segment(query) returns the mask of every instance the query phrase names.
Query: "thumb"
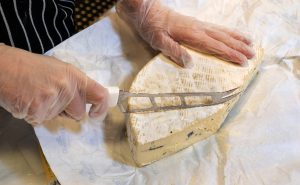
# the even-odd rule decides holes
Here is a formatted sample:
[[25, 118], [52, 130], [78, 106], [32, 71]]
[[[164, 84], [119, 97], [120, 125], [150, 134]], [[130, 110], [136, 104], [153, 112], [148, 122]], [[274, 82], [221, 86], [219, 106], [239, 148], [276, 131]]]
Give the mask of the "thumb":
[[92, 106], [89, 112], [89, 116], [93, 118], [98, 117], [103, 114], [107, 110], [108, 106], [108, 91], [102, 86], [95, 81], [89, 78], [87, 79], [86, 96], [86, 102], [92, 104]]
[[153, 46], [160, 50], [163, 54], [169, 57], [176, 63], [180, 66], [183, 67], [188, 68], [192, 68], [193, 66], [193, 64], [191, 60], [191, 57], [185, 49], [177, 42], [173, 40], [170, 36], [166, 34], [162, 34], [159, 38], [161, 39], [155, 41], [157, 42]]

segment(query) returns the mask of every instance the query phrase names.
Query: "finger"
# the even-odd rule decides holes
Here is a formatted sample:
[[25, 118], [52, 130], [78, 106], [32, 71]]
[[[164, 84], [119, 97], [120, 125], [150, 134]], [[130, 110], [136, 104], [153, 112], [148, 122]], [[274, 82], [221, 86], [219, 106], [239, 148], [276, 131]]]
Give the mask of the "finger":
[[[52, 88], [47, 89], [39, 89], [38, 92], [30, 92], [34, 94], [37, 96], [31, 97], [33, 98], [29, 101], [27, 101], [28, 105], [28, 109], [27, 114], [25, 118], [26, 121], [32, 123], [39, 124], [43, 123], [46, 119], [51, 102], [51, 97], [55, 97], [56, 95], [55, 91], [52, 91], [50, 90]], [[29, 93], [26, 97], [30, 97]]]
[[180, 46], [177, 42], [172, 39], [169, 35], [162, 33], [163, 34], [159, 34], [154, 37], [154, 41], [152, 42], [152, 46], [156, 49], [160, 50], [163, 54], [169, 57], [177, 64], [182, 67], [188, 68], [192, 68], [193, 67], [193, 63], [192, 62], [191, 57], [185, 49]]
[[55, 90], [51, 91], [50, 88], [47, 91], [47, 93], [42, 95], [41, 98], [43, 103], [45, 107], [44, 108], [45, 117], [44, 121], [47, 121], [52, 119], [58, 116], [59, 114], [61, 117], [62, 112], [70, 118], [72, 118], [64, 111], [69, 105], [70, 107], [70, 102], [73, 101], [75, 88], [66, 88], [62, 90], [58, 91]]
[[36, 126], [40, 124], [40, 122], [37, 122], [34, 118], [30, 117], [25, 117], [24, 120], [28, 123], [33, 126]]
[[87, 82], [86, 95], [86, 99], [87, 103], [91, 103], [92, 105], [92, 106], [89, 112], [89, 116], [92, 117], [97, 117], [101, 115], [107, 110], [108, 106], [108, 93], [107, 89], [102, 86], [95, 81], [89, 78], [88, 78]]
[[26, 121], [26, 122], [34, 127], [39, 125], [39, 123], [34, 120], [34, 119], [26, 117], [26, 118], [23, 119]]
[[107, 111], [108, 107], [107, 102], [103, 102], [104, 103], [96, 105], [92, 105], [92, 107], [91, 107], [89, 112], [89, 116], [92, 118], [100, 117], [102, 115]]
[[206, 30], [206, 34], [214, 39], [224, 43], [229, 47], [233, 49], [238, 51], [244, 55], [249, 59], [253, 58], [255, 54], [253, 50], [253, 49], [243, 42], [239, 41], [241, 40], [236, 40], [236, 39], [223, 32], [218, 31], [214, 30]]
[[69, 115], [64, 111], [60, 113], [59, 116], [65, 118], [73, 119], [73, 118], [69, 116], [71, 115]]
[[[247, 61], [247, 58], [241, 53], [229, 47], [223, 43], [212, 38], [206, 35], [205, 33], [201, 32], [201, 35], [195, 34], [189, 36], [189, 38], [185, 38], [183, 42], [194, 49], [205, 53], [214, 54], [221, 58], [237, 63], [241, 64]], [[201, 38], [200, 40], [197, 38]]]
[[85, 113], [86, 109], [86, 103], [85, 96], [84, 96], [78, 91], [76, 91], [73, 98], [64, 111], [67, 115], [76, 120], [81, 120], [83, 117]]
[[36, 99], [35, 99], [30, 103], [26, 117], [23, 119], [27, 122], [32, 125], [37, 125], [42, 123], [45, 119], [45, 112], [43, 111], [44, 107], [44, 106], [41, 102]]
[[28, 111], [28, 113], [25, 119], [28, 123], [42, 123], [45, 119], [45, 117], [46, 113], [44, 104], [36, 99], [34, 99], [30, 104]]
[[241, 41], [247, 45], [250, 45], [248, 46], [252, 45], [252, 39], [249, 38], [243, 34], [237, 31], [234, 31], [223, 27], [215, 26], [216, 29], [218, 29], [223, 32], [240, 41]]
[[20, 119], [24, 119], [28, 113], [28, 108], [29, 110], [28, 106], [23, 106], [18, 103], [17, 104], [13, 106], [15, 107], [11, 109], [4, 107], [8, 112], [12, 112], [11, 113], [14, 118]]
[[[59, 101], [62, 101], [57, 103], [61, 105], [56, 107], [55, 112], [59, 110], [59, 113], [64, 112], [65, 112], [66, 116], [68, 116], [76, 120], [80, 120], [84, 117], [86, 110], [86, 84], [87, 76], [82, 72], [78, 69], [72, 65], [67, 64], [67, 69], [71, 75], [69, 79], [67, 79], [68, 84], [64, 83], [62, 84], [63, 90], [59, 96]], [[62, 110], [59, 108], [65, 108]]]

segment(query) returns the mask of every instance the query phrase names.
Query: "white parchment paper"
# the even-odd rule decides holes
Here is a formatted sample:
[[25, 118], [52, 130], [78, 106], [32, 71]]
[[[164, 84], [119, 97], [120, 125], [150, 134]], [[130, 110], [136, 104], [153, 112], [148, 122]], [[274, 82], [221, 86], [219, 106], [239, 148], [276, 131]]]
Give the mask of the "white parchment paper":
[[[265, 56], [259, 74], [227, 118], [219, 132], [205, 140], [169, 157], [142, 168], [136, 168], [131, 157], [125, 131], [125, 122], [124, 117], [116, 108], [109, 111], [105, 121], [85, 119], [81, 123], [62, 119], [57, 119], [35, 129], [44, 153], [52, 169], [62, 185], [104, 185], [108, 184], [121, 185], [127, 184], [172, 185], [232, 185], [236, 184], [251, 185], [267, 185], [300, 184], [300, 57], [300, 1], [292, 0], [209, 0], [165, 0], [165, 4], [184, 14], [194, 16], [201, 20], [215, 23], [246, 32], [265, 49]], [[91, 77], [104, 85], [117, 85], [123, 88], [128, 88], [134, 76], [143, 65], [156, 54], [143, 41], [118, 18], [113, 11], [99, 22], [67, 40], [47, 53], [77, 66]]]

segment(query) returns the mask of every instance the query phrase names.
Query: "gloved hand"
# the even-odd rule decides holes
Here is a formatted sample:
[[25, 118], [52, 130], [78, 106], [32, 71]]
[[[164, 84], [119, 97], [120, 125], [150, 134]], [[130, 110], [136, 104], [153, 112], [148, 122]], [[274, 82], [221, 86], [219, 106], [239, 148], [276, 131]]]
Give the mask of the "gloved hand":
[[58, 60], [52, 57], [34, 54], [23, 50], [10, 47], [4, 45], [0, 45], [0, 106], [7, 110], [16, 118], [23, 119], [32, 124], [37, 124], [55, 117], [60, 114], [78, 120], [82, 119], [85, 113], [86, 103], [92, 104], [89, 114], [92, 117], [100, 116], [107, 109], [107, 90], [93, 80], [89, 78], [82, 72], [70, 64]]
[[222, 27], [217, 26], [209, 23], [199, 21], [191, 17], [182, 15], [168, 8], [161, 5], [158, 0], [121, 0], [117, 6], [117, 11], [120, 17], [130, 24], [135, 27], [143, 39], [147, 41], [153, 48], [161, 51], [165, 55], [169, 57], [180, 66], [191, 67], [192, 65], [190, 56], [185, 49], [180, 46], [180, 44], [185, 45], [201, 52], [212, 54], [229, 61], [242, 64], [255, 55], [251, 47], [250, 46], [252, 41], [241, 34]]

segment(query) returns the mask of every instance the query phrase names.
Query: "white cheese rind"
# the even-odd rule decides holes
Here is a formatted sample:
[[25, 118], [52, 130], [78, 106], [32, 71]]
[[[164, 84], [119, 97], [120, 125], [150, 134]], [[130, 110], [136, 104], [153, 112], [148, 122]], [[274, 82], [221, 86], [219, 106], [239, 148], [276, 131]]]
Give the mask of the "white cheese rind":
[[[192, 144], [209, 136], [217, 131], [233, 106], [238, 99], [238, 97], [233, 100], [216, 106], [200, 107], [182, 110], [175, 110], [164, 112], [137, 114], [130, 114], [127, 126], [127, 131], [131, 149], [136, 163], [140, 166], [145, 165], [178, 151]], [[184, 69], [177, 66], [168, 59], [162, 55], [159, 55], [153, 59], [139, 72], [131, 86], [130, 91], [137, 93], [153, 93], [184, 92], [215, 91], [224, 91], [241, 86], [241, 90], [245, 88], [256, 72], [258, 66], [261, 62], [262, 54], [262, 50], [256, 46], [256, 58], [248, 61], [248, 66], [244, 67], [220, 60], [214, 57], [202, 54], [189, 50], [194, 62], [194, 68], [190, 69]], [[132, 108], [139, 108], [143, 103], [134, 99], [129, 99], [129, 106]]]

